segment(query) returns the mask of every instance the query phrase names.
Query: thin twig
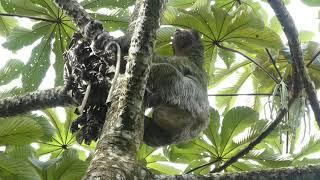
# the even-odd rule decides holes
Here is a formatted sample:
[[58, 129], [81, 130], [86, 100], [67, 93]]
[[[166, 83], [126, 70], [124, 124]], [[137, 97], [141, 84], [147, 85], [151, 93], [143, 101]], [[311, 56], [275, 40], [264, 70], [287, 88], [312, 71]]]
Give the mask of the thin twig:
[[320, 50], [315, 54], [317, 55], [313, 56], [313, 58], [307, 63], [306, 67], [309, 67], [316, 59], [320, 54]]
[[276, 67], [276, 63], [271, 54], [269, 50], [267, 48], [265, 49], [272, 63], [280, 78], [280, 79], [284, 79], [283, 78], [277, 66]]
[[218, 158], [216, 160], [208, 162], [208, 163], [202, 165], [190, 170], [185, 173], [188, 174], [197, 170], [205, 167], [213, 164], [221, 160]]
[[222, 44], [217, 43], [216, 44], [219, 48], [224, 49], [228, 51], [230, 51], [241, 55], [256, 65], [263, 71], [274, 81], [278, 84], [279, 82], [280, 84], [279, 80], [274, 77], [262, 66], [253, 59], [241, 52], [234, 49], [229, 48], [221, 45]]
[[241, 94], [208, 94], [208, 96], [271, 96], [274, 94], [270, 93], [247, 93], [249, 94], [243, 93], [239, 93]]
[[4, 13], [0, 13], [0, 17], [1, 16], [13, 17], [26, 18], [34, 20], [46, 21], [47, 22], [58, 23], [58, 21], [56, 20], [47, 19], [43, 18], [28, 16], [24, 15], [12, 14]]

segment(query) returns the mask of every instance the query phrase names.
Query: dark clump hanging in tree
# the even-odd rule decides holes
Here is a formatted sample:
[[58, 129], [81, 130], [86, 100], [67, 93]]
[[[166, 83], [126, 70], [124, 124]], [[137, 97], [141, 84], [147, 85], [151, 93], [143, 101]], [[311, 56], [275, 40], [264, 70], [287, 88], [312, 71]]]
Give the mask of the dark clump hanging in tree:
[[[78, 105], [83, 104], [75, 112], [80, 115], [72, 124], [71, 131], [76, 134], [76, 139], [80, 145], [83, 141], [87, 144], [90, 144], [92, 140], [97, 140], [100, 135], [105, 119], [107, 108], [106, 101], [111, 84], [115, 71], [115, 67], [116, 61], [114, 61], [113, 54], [111, 53], [104, 57], [98, 57], [93, 53], [89, 42], [78, 35], [76, 33], [69, 50], [63, 54], [66, 61], [65, 66], [64, 75], [67, 92], [73, 97], [74, 101], [78, 103]], [[84, 97], [87, 91], [88, 97]]]

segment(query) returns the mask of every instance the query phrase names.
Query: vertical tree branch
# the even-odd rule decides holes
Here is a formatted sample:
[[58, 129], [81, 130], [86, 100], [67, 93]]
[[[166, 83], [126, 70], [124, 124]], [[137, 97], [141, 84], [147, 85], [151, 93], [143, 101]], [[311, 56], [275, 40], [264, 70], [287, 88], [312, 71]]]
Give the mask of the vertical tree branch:
[[107, 117], [102, 134], [98, 143], [94, 157], [89, 167], [87, 174], [86, 179], [143, 179], [141, 171], [136, 162], [136, 156], [142, 137], [143, 130], [142, 106], [142, 101], [149, 71], [153, 49], [156, 31], [159, 26], [161, 13], [164, 8], [165, 0], [138, 0], [136, 4], [136, 9], [139, 13], [134, 23], [135, 27], [132, 36], [126, 73], [123, 77], [118, 79], [116, 91], [114, 92], [113, 100], [106, 117]]
[[[315, 87], [308, 73], [308, 71], [304, 63], [303, 55], [298, 37], [298, 32], [296, 28], [293, 20], [291, 16], [285, 6], [282, 0], [268, 0], [268, 2], [273, 9], [279, 21], [283, 27], [284, 32], [287, 38], [293, 62], [292, 66], [295, 71], [294, 73], [299, 76], [300, 81], [302, 84], [307, 94], [309, 101], [314, 113], [317, 123], [320, 128], [320, 106]], [[299, 78], [293, 78], [296, 80]]]

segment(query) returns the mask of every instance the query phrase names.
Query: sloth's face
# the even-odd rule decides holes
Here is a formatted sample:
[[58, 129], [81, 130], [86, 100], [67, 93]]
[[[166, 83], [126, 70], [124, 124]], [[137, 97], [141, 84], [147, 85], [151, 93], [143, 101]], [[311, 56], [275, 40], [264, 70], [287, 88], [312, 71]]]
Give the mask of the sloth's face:
[[175, 33], [174, 32], [174, 37], [172, 41], [173, 50], [176, 56], [187, 56], [190, 52], [194, 46], [194, 45], [198, 45], [200, 41], [199, 38], [198, 32], [195, 31], [190, 29], [177, 29]]

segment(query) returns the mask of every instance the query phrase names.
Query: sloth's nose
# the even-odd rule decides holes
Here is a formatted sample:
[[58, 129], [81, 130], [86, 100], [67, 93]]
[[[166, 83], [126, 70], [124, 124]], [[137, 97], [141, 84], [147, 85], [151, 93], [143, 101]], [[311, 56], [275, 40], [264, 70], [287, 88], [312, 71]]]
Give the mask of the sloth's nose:
[[176, 32], [181, 32], [181, 29], [176, 29]]

